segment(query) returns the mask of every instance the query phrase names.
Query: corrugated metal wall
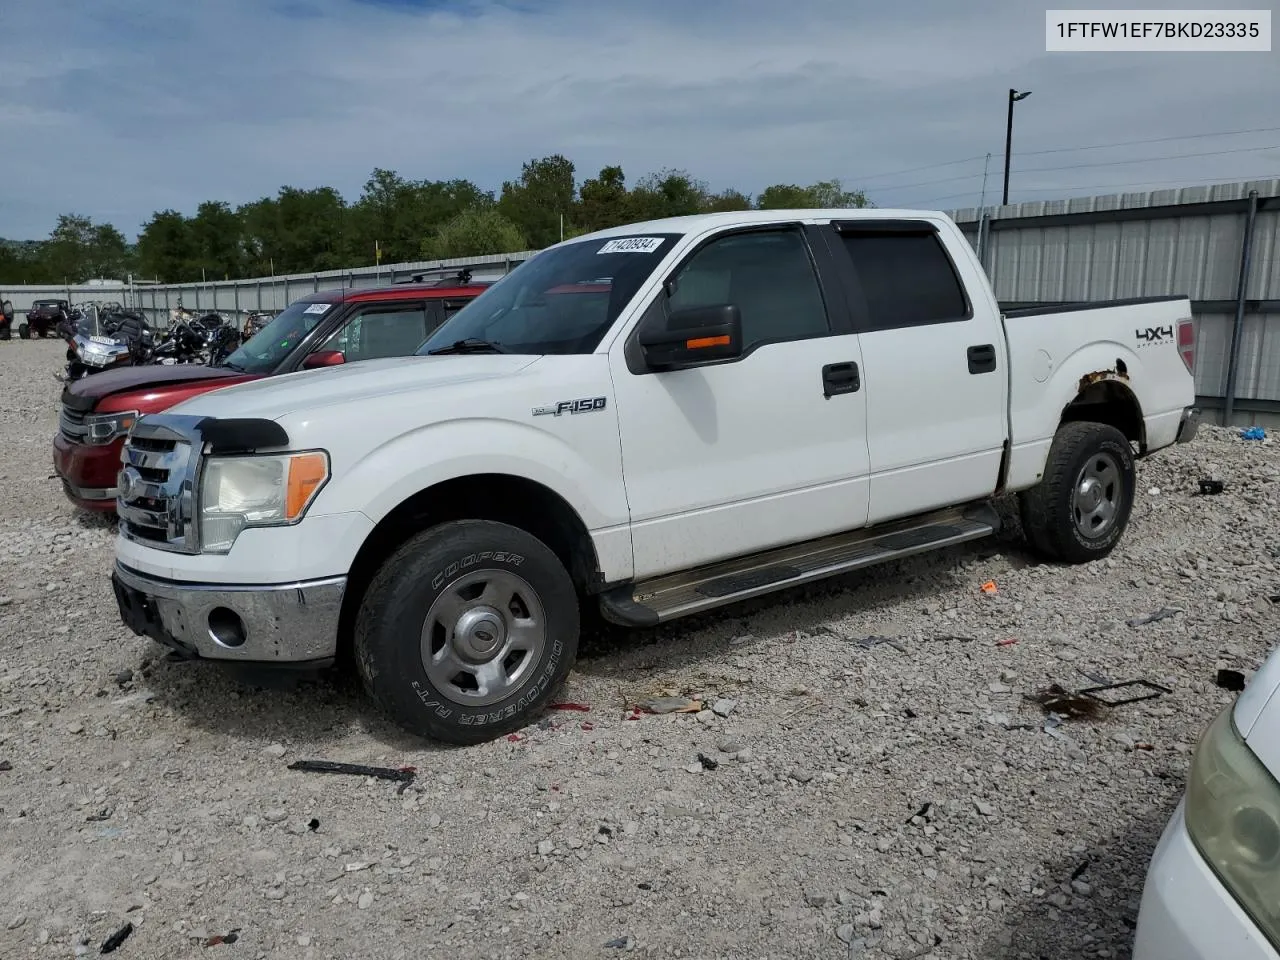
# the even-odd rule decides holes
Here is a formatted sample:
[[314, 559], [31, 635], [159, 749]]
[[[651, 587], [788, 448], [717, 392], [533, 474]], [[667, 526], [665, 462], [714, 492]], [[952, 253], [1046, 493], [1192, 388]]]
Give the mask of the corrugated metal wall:
[[1280, 181], [1263, 181], [953, 211], [952, 216], [979, 250], [999, 301], [1022, 304], [1184, 294], [1192, 300], [1197, 323], [1197, 393], [1210, 402], [1224, 398], [1228, 379], [1250, 192], [1261, 198], [1254, 222], [1236, 377], [1236, 409], [1243, 411], [1280, 413], [1280, 202]]

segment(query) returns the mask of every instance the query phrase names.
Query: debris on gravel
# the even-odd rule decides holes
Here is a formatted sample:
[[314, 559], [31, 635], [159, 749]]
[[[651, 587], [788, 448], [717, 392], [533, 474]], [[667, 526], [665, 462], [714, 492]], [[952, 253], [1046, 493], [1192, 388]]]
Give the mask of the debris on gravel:
[[[0, 560], [6, 573], [0, 612], [0, 883], [6, 894], [5, 957], [86, 955], [128, 930], [116, 954], [130, 958], [190, 957], [207, 949], [249, 957], [741, 957], [1127, 957], [1148, 858], [1181, 790], [1198, 736], [1234, 692], [1265, 658], [1280, 596], [1280, 464], [1275, 440], [1205, 426], [1195, 442], [1143, 461], [1131, 526], [1111, 558], [1074, 568], [1038, 564], [1018, 544], [1015, 521], [998, 539], [902, 561], [647, 631], [600, 630], [583, 637], [582, 657], [555, 709], [512, 737], [461, 750], [413, 740], [382, 719], [343, 671], [279, 675], [175, 661], [119, 625], [109, 584], [114, 524], [73, 510], [47, 469], [58, 412], [60, 346], [50, 341], [0, 342]], [[1073, 692], [1139, 677], [1169, 691], [1149, 700], [1071, 710]], [[290, 769], [291, 757], [416, 773], [415, 777], [313, 776]], [[1222, 480], [1220, 493], [1199, 495], [1204, 477]], [[1033, 699], [1043, 690], [1060, 699], [1056, 712]]]

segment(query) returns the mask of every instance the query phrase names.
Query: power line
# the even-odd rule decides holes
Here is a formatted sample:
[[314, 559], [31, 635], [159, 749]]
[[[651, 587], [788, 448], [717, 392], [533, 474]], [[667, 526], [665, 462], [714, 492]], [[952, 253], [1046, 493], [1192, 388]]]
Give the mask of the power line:
[[[1171, 136], [1078, 146], [1014, 152], [1012, 157], [1021, 157], [1085, 151], [1146, 144], [1251, 134], [1280, 132], [1280, 127], [1266, 127], [1241, 130]], [[867, 181], [983, 160], [986, 154], [947, 161], [861, 177], [847, 178], [851, 182], [861, 184]], [[1275, 149], [1271, 147], [1244, 148], [1247, 149]]]
[[[1280, 143], [1253, 147], [1139, 158], [1123, 160], [1094, 162], [1045, 167], [1034, 167], [1018, 169], [1018, 174], [1027, 174], [1037, 172], [1053, 172], [1145, 163], [1151, 163], [1270, 150], [1280, 150]], [[981, 174], [943, 178], [906, 184], [889, 185], [876, 188], [880, 191], [911, 189], [923, 186], [977, 179]]]
[[1013, 156], [1027, 156], [1101, 149], [1123, 146], [1137, 145], [1191, 139], [1200, 139], [1212, 137], [1220, 137], [1259, 133], [1270, 133], [1280, 131], [1280, 127], [1273, 127], [1215, 133], [1206, 133], [1169, 137], [1163, 137], [1075, 147], [1069, 147], [1030, 151], [1023, 151], [1015, 152]]

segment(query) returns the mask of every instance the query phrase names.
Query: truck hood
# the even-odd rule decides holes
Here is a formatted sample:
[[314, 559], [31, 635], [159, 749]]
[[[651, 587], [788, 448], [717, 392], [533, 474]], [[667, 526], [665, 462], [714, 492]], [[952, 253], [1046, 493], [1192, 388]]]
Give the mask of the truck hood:
[[311, 411], [330, 406], [461, 383], [502, 378], [516, 373], [540, 358], [533, 355], [494, 355], [413, 356], [362, 361], [346, 365], [299, 372], [235, 385], [191, 399], [172, 408], [171, 413], [226, 418], [255, 418], [278, 419], [299, 410]]
[[191, 364], [173, 365], [153, 365], [131, 366], [94, 374], [69, 384], [65, 390], [65, 397], [74, 401], [96, 401], [116, 393], [140, 389], [201, 380], [217, 380], [244, 375], [228, 368]]

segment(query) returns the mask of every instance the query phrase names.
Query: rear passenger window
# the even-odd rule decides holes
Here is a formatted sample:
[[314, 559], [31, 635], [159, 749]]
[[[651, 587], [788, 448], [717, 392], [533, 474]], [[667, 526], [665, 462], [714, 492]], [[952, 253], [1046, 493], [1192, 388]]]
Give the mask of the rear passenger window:
[[969, 312], [962, 285], [940, 240], [935, 233], [854, 233], [841, 234], [840, 239], [852, 262], [866, 302], [867, 316], [864, 330], [878, 330], [965, 320]]

